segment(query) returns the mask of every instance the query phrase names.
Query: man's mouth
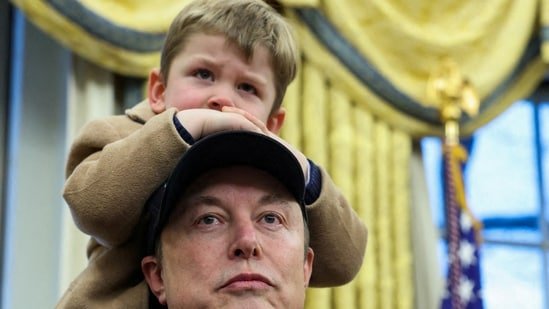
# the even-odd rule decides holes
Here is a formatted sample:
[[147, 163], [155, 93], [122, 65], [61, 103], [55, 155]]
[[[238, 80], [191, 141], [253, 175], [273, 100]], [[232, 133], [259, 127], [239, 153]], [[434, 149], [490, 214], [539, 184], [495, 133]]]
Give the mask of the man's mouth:
[[244, 274], [240, 274], [230, 279], [224, 284], [220, 288], [220, 290], [236, 291], [257, 290], [265, 290], [273, 287], [273, 284], [265, 277], [259, 274], [246, 273]]

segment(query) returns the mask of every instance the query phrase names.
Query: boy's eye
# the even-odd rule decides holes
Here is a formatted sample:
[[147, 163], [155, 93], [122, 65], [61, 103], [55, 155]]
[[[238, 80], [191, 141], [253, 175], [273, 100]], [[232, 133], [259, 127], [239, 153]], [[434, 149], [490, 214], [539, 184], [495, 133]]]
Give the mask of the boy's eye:
[[194, 76], [200, 79], [207, 80], [213, 80], [213, 75], [209, 70], [203, 69], [199, 69], [194, 72]]
[[243, 83], [238, 86], [238, 90], [239, 89], [252, 94], [257, 95], [257, 89], [253, 86], [247, 83]]

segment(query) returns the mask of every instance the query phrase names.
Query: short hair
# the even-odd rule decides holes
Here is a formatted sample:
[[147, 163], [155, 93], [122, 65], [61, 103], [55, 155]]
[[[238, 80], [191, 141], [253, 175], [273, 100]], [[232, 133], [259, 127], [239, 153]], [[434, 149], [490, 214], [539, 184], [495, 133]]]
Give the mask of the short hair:
[[160, 69], [162, 80], [166, 84], [172, 61], [183, 48], [189, 36], [197, 33], [225, 35], [229, 43], [234, 44], [242, 50], [247, 59], [252, 58], [256, 47], [262, 46], [267, 49], [271, 57], [271, 65], [275, 80], [275, 99], [271, 113], [277, 111], [280, 107], [288, 85], [295, 77], [297, 69], [298, 55], [296, 43], [289, 25], [280, 14], [275, 11], [271, 6], [260, 0], [195, 0], [190, 3], [175, 17], [168, 31], [161, 54]]

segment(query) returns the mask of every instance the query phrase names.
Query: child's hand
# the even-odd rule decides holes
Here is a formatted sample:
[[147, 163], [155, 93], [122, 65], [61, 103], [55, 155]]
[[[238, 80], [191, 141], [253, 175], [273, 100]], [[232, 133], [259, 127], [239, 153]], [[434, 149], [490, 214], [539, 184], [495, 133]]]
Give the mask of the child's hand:
[[300, 164], [302, 168], [305, 178], [306, 181], [308, 181], [309, 169], [309, 163], [305, 155], [296, 148], [280, 137], [272, 132], [269, 131], [265, 134], [272, 138], [278, 141], [282, 144], [289, 150], [290, 150], [295, 157], [296, 157]]
[[230, 112], [222, 112], [210, 109], [190, 109], [177, 112], [176, 116], [180, 122], [196, 141], [203, 137], [217, 132], [233, 130], [243, 130], [261, 133], [268, 131], [265, 126], [261, 121], [252, 121], [240, 113]]
[[301, 166], [306, 179], [308, 182], [309, 168], [309, 163], [305, 155], [296, 148], [280, 137], [267, 129], [263, 122], [258, 119], [246, 111], [235, 107], [229, 107], [227, 106], [222, 109], [223, 112], [231, 113], [235, 113], [239, 114], [243, 116], [258, 127], [262, 128], [260, 132], [276, 140], [285, 146], [289, 150], [291, 151], [293, 155], [297, 158]]

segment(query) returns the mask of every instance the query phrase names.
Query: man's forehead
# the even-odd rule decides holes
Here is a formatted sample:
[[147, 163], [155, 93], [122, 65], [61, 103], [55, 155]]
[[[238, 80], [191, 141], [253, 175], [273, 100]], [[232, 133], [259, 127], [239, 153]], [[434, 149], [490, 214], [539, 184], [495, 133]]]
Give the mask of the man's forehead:
[[259, 205], [275, 204], [279, 204], [286, 207], [295, 207], [299, 211], [299, 204], [283, 184], [269, 174], [261, 170], [247, 166], [234, 166], [230, 167], [222, 168], [212, 170], [197, 178], [184, 192], [180, 200], [193, 204], [206, 204], [215, 205], [223, 203], [224, 199], [228, 198], [227, 193], [233, 192], [233, 195], [238, 193], [247, 194], [254, 192], [253, 201]]

